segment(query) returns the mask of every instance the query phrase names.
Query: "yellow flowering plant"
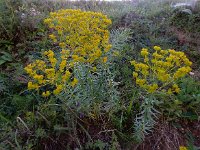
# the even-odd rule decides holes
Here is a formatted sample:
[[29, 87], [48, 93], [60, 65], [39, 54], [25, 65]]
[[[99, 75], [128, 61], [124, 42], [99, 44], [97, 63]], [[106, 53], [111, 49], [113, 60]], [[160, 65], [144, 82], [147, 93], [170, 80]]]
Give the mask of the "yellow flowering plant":
[[[65, 89], [67, 84], [71, 85], [73, 87], [77, 84], [78, 80], [74, 77], [72, 77], [72, 73], [69, 71], [69, 67], [65, 58], [69, 56], [68, 55], [67, 51], [61, 51], [61, 57], [62, 55], [61, 61], [58, 62], [58, 60], [52, 50], [51, 50], [43, 52], [43, 56], [44, 60], [34, 60], [36, 61], [32, 63], [25, 67], [25, 71], [29, 74], [29, 76], [33, 78], [33, 83], [32, 81], [28, 82], [28, 88], [29, 90], [34, 89], [38, 90], [38, 89], [47, 85], [51, 85], [54, 86], [53, 94], [56, 95], [60, 93], [61, 91]], [[47, 97], [51, 94], [51, 91], [44, 91], [42, 94], [42, 96]]]
[[131, 61], [131, 65], [133, 65], [135, 69], [133, 73], [133, 78], [134, 76], [137, 85], [147, 91], [148, 93], [163, 92], [170, 94], [175, 93], [179, 93], [180, 89], [176, 83], [178, 79], [183, 77], [191, 71], [191, 67], [192, 63], [186, 56], [184, 52], [178, 51], [176, 51], [172, 49], [163, 50], [162, 48], [158, 46], [153, 46], [154, 52], [151, 54], [147, 48], [143, 48], [141, 51], [141, 55], [143, 58], [143, 62], [141, 62]]
[[91, 11], [85, 12], [80, 10], [64, 9], [53, 12], [50, 13], [50, 17], [44, 20], [44, 23], [48, 25], [53, 31], [49, 36], [51, 40], [59, 45], [60, 49], [68, 49], [72, 58], [75, 62], [80, 61], [82, 62], [93, 63], [101, 58], [101, 62], [105, 62], [107, 58], [105, 55], [111, 48], [111, 44], [109, 44], [109, 32], [107, 29], [110, 24], [111, 24], [111, 20], [107, 18], [107, 16], [101, 13], [93, 12], [89, 12]]
[[[144, 139], [144, 135], [150, 132], [154, 125], [155, 125], [156, 121], [155, 121], [161, 113], [159, 111], [163, 112], [170, 108], [172, 108], [168, 110], [174, 110], [173, 106], [178, 106], [173, 103], [172, 106], [168, 99], [166, 102], [164, 97], [174, 97], [173, 93], [179, 93], [181, 89], [180, 88], [177, 83], [178, 79], [183, 77], [191, 71], [191, 66], [192, 64], [183, 52], [170, 49], [165, 50], [158, 46], [153, 46], [153, 54], [149, 49], [145, 48], [141, 49], [142, 62], [137, 62], [134, 60], [130, 62], [134, 67], [133, 77], [134, 77], [136, 85], [142, 89], [148, 94], [144, 95], [141, 95], [142, 99], [142, 102], [140, 106], [140, 112], [137, 116], [134, 123], [135, 135], [136, 140], [140, 141]], [[162, 96], [162, 101], [159, 101], [159, 96]], [[163, 105], [165, 105], [164, 109], [162, 109]], [[159, 107], [155, 108], [156, 104]], [[178, 107], [175, 108], [179, 110]]]
[[74, 87], [78, 83], [78, 79], [74, 76], [73, 72], [73, 68], [79, 63], [85, 64], [89, 64], [94, 67], [98, 63], [103, 63], [103, 64], [107, 62], [107, 54], [111, 47], [111, 44], [109, 44], [109, 32], [106, 28], [111, 24], [111, 20], [104, 15], [100, 13], [92, 12], [86, 12], [79, 10], [75, 10], [68, 9], [64, 10], [59, 10], [56, 12], [51, 12], [50, 17], [44, 20], [44, 23], [48, 25], [52, 32], [49, 34], [49, 38], [60, 47], [58, 48], [56, 47], [51, 50], [43, 51], [41, 60], [36, 60], [32, 63], [26, 66], [25, 70], [29, 76], [34, 80], [29, 82], [28, 83], [28, 89], [30, 90], [34, 89], [38, 90], [42, 87], [53, 87], [53, 90], [47, 90], [42, 92], [42, 96], [47, 97], [52, 94], [56, 95], [67, 89], [69, 86]]

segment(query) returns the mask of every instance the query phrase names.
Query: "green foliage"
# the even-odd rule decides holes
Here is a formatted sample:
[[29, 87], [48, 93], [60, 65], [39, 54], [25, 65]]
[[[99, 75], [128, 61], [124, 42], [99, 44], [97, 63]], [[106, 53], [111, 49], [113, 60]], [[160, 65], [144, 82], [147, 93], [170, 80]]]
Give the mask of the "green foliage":
[[[165, 94], [156, 94], [151, 96], [135, 86], [132, 76], [133, 69], [129, 61], [134, 59], [141, 60], [138, 55], [141, 48], [156, 45], [160, 45], [164, 48], [172, 47], [176, 49], [185, 48], [194, 64], [194, 69], [199, 69], [198, 44], [192, 43], [184, 43], [180, 46], [177, 34], [170, 30], [171, 25], [190, 33], [194, 32], [198, 33], [192, 38], [197, 41], [199, 30], [199, 14], [195, 13], [188, 15], [173, 11], [170, 7], [171, 0], [162, 2], [157, 0], [141, 1], [138, 3], [121, 2], [111, 3], [107, 2], [83, 1], [76, 2], [64, 1], [44, 1], [36, 0], [26, 1], [0, 0], [0, 24], [1, 28], [0, 33], [0, 100], [0, 149], [43, 149], [47, 148], [60, 149], [130, 149], [131, 142], [135, 146], [136, 143], [145, 140], [146, 136], [152, 133], [155, 125], [163, 118], [168, 121], [186, 120], [195, 121], [199, 118], [200, 111], [200, 86], [199, 81], [189, 77], [181, 79], [178, 83], [181, 89], [181, 93], [170, 96]], [[24, 65], [29, 61], [27, 55], [32, 59], [36, 59], [41, 57], [41, 51], [58, 46], [47, 39], [48, 32], [41, 21], [52, 11], [64, 8], [69, 8], [87, 10], [101, 12], [108, 15], [113, 21], [113, 25], [111, 29], [110, 40], [112, 44], [112, 48], [108, 56], [108, 62], [104, 65], [97, 65], [95, 70], [92, 65], [76, 64], [75, 75], [78, 79], [79, 83], [74, 89], [70, 88], [57, 96], [52, 96], [48, 98], [41, 98], [37, 92], [33, 93], [26, 90], [26, 86], [28, 79], [22, 70]], [[189, 139], [188, 148], [195, 149], [194, 140]], [[188, 50], [191, 46], [193, 51]]]
[[95, 141], [91, 143], [87, 143], [86, 148], [87, 149], [94, 149], [98, 148], [100, 150], [104, 150], [106, 147], [106, 143], [103, 142], [99, 140]]
[[99, 65], [97, 67], [97, 71], [93, 72], [91, 70], [91, 66], [79, 65], [78, 65], [76, 69], [74, 71], [75, 76], [79, 79], [79, 84], [73, 89], [65, 91], [62, 95], [59, 96], [59, 99], [62, 99], [68, 106], [77, 108], [76, 109], [76, 111], [84, 113], [85, 115], [90, 114], [90, 113], [94, 115], [93, 117], [97, 117], [103, 113], [113, 112], [113, 111], [117, 110], [119, 101], [119, 93], [116, 89], [117, 83], [115, 83], [113, 74], [110, 70], [109, 66]]
[[0, 65], [1, 65], [7, 62], [11, 62], [12, 61], [12, 57], [9, 53], [5, 52], [1, 52], [2, 56], [0, 58]]
[[[190, 77], [189, 78], [183, 79], [180, 81], [180, 86], [182, 90], [181, 91], [177, 96], [177, 99], [183, 104], [182, 109], [183, 107], [186, 112], [189, 111], [190, 111], [194, 113], [199, 113], [199, 109], [200, 97], [200, 82]], [[189, 116], [185, 116], [186, 117], [190, 118]], [[182, 116], [184, 117], [184, 114]]]
[[110, 40], [112, 44], [112, 50], [123, 51], [124, 47], [125, 47], [127, 42], [129, 41], [131, 34], [131, 33], [130, 29], [126, 28], [118, 28], [120, 29], [113, 30], [111, 31]]
[[[119, 86], [120, 90], [123, 90], [123, 87], [125, 91], [121, 93], [127, 94], [128, 91], [132, 92], [133, 91], [129, 90], [133, 88], [129, 88], [133, 86], [133, 82], [132, 77], [131, 79], [132, 73], [131, 66], [129, 62], [134, 56], [135, 58], [135, 52], [131, 50], [131, 46], [129, 44], [130, 38], [131, 40], [131, 35], [132, 33], [130, 29], [124, 28], [126, 29], [120, 28], [121, 29], [113, 30], [111, 32], [110, 39], [112, 44], [112, 48], [111, 50], [112, 52], [116, 51], [120, 53], [119, 54], [117, 57], [113, 57], [110, 59], [114, 59], [112, 61], [113, 67], [114, 67], [112, 71], [114, 71], [116, 74], [115, 80], [119, 82]], [[124, 94], [123, 96], [125, 96]], [[124, 100], [126, 100], [125, 98]]]
[[16, 15], [15, 12], [20, 4], [21, 6], [21, 1], [19, 0], [1, 0], [0, 3], [0, 25], [2, 30], [0, 31], [0, 35], [1, 39], [5, 39], [9, 41], [8, 42], [13, 40], [14, 39], [19, 38], [16, 36], [20, 36], [15, 34], [17, 32], [19, 21], [19, 16]]
[[190, 77], [189, 77], [179, 80], [178, 83], [178, 84], [181, 90], [180, 93], [177, 94], [172, 96], [164, 95], [166, 94], [160, 95], [156, 95], [156, 97], [159, 101], [160, 102], [158, 106], [160, 111], [166, 116], [168, 120], [174, 120], [178, 118], [182, 118], [194, 120], [198, 119], [199, 107], [199, 98], [200, 92], [199, 94], [200, 88], [199, 82], [194, 79]]
[[17, 95], [13, 95], [12, 99], [11, 104], [12, 105], [16, 108], [16, 111], [20, 112], [20, 111], [24, 112], [28, 110], [28, 107], [29, 109], [31, 104], [32, 104], [31, 102], [33, 101], [33, 97], [31, 95], [23, 96]]
[[195, 14], [188, 14], [184, 12], [180, 11], [177, 11], [171, 18], [171, 24], [175, 26], [179, 29], [191, 32], [192, 33], [199, 33], [200, 31], [199, 25], [198, 23], [200, 18], [200, 14], [199, 13]]
[[158, 103], [156, 99], [152, 96], [148, 96], [150, 97], [145, 97], [144, 100], [141, 105], [140, 109], [141, 109], [139, 114], [137, 114], [134, 125], [134, 131], [135, 131], [134, 135], [137, 141], [140, 142], [144, 140], [145, 136], [151, 132], [156, 122], [156, 120], [154, 119], [158, 118], [159, 114], [159, 113], [155, 108], [156, 103]]
[[166, 14], [170, 14], [171, 10], [170, 5], [172, 1], [170, 0], [163, 1], [157, 0], [153, 0], [145, 1], [147, 0], [142, 0], [136, 5], [135, 9], [136, 9], [135, 11], [139, 14], [148, 18], [155, 18], [159, 16], [165, 17]]

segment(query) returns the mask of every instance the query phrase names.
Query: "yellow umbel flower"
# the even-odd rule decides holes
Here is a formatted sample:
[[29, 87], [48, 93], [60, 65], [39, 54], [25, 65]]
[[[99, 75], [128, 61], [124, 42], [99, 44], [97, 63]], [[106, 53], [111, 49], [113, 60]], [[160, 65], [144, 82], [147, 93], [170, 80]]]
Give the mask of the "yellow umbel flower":
[[157, 90], [158, 86], [158, 85], [154, 83], [154, 84], [149, 86], [148, 88], [148, 92], [151, 93], [155, 92]]
[[51, 92], [50, 94], [50, 91], [45, 91], [47, 92], [43, 92], [42, 95], [43, 97], [47, 97], [50, 96]]
[[60, 42], [62, 43], [59, 43], [59, 45], [62, 49], [66, 48], [66, 44], [64, 42]]
[[192, 64], [183, 52], [172, 50], [174, 49], [162, 50], [160, 46], [155, 46], [152, 48], [156, 51], [154, 53], [150, 55], [148, 51], [148, 49], [144, 48], [141, 50], [141, 55], [144, 57], [143, 62], [137, 62], [134, 60], [130, 62], [134, 67], [135, 69], [133, 73], [133, 77], [135, 78], [136, 84], [145, 90], [149, 93], [153, 93], [159, 91], [161, 91], [169, 94], [178, 93], [179, 93], [181, 89], [179, 88], [177, 84], [175, 84], [177, 80], [178, 79], [183, 77], [191, 71], [191, 67], [190, 67]]
[[138, 77], [138, 73], [137, 72], [133, 72], [133, 77], [136, 77], [134, 78]]
[[174, 84], [172, 87], [173, 90], [177, 93], [181, 92], [180, 91], [180, 89], [177, 84]]
[[34, 82], [28, 82], [28, 89], [30, 90], [34, 89], [38, 89], [39, 87], [39, 85], [37, 84], [32, 83]]
[[55, 35], [54, 34], [50, 34], [49, 37], [49, 38], [53, 40], [53, 42], [57, 42], [57, 39]]
[[71, 82], [71, 86], [73, 87], [78, 83], [78, 79], [77, 78], [73, 78], [75, 79]]
[[148, 49], [143, 48], [141, 52], [142, 57], [143, 56], [147, 56], [149, 54]]
[[154, 48], [153, 46], [154, 50], [158, 51], [162, 49], [161, 48], [160, 46], [154, 46]]
[[53, 92], [54, 95], [58, 95], [62, 90], [63, 89], [63, 85], [57, 85], [55, 90]]
[[103, 62], [106, 63], [108, 58], [107, 57], [103, 57]]
[[188, 150], [187, 147], [183, 146], [181, 146], [180, 145], [179, 150]]

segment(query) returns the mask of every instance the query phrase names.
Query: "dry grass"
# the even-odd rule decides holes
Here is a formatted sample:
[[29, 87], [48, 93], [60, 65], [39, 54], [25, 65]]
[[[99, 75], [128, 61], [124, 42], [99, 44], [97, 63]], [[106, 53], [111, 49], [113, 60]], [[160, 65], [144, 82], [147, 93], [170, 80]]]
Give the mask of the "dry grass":
[[181, 130], [173, 126], [169, 123], [168, 122], [164, 122], [156, 125], [154, 130], [151, 135], [147, 136], [147, 137], [144, 142], [137, 147], [132, 149], [137, 150], [135, 149], [140, 150], [178, 150], [179, 148], [179, 146], [183, 146], [186, 144], [186, 140], [184, 136], [180, 131]]

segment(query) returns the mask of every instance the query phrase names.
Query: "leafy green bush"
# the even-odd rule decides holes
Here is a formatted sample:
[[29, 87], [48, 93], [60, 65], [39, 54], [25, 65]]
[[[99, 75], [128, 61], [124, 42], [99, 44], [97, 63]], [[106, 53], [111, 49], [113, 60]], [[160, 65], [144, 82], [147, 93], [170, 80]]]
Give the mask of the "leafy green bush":
[[159, 104], [160, 110], [166, 118], [167, 119], [171, 121], [176, 120], [181, 118], [185, 119], [189, 119], [194, 120], [198, 119], [199, 109], [199, 91], [200, 85], [199, 87], [199, 82], [194, 79], [190, 77], [186, 77], [188, 78], [184, 78], [178, 81], [178, 84], [181, 89], [180, 93], [177, 94], [172, 96], [162, 95], [159, 96], [159, 95], [156, 96], [157, 98], [161, 103]]
[[1, 0], [0, 3], [0, 22], [1, 28], [2, 30], [0, 32], [1, 40], [8, 40], [10, 42], [17, 39], [21, 35], [17, 35], [14, 33], [16, 33], [19, 27], [19, 16], [17, 16], [15, 12], [21, 4], [21, 1], [19, 0], [15, 1], [11, 0]]
[[199, 23], [200, 15], [199, 13], [195, 14], [190, 14], [192, 15], [179, 11], [176, 12], [176, 14], [175, 12], [171, 18], [171, 24], [175, 26], [179, 29], [191, 32], [192, 33], [198, 33], [200, 32]]

